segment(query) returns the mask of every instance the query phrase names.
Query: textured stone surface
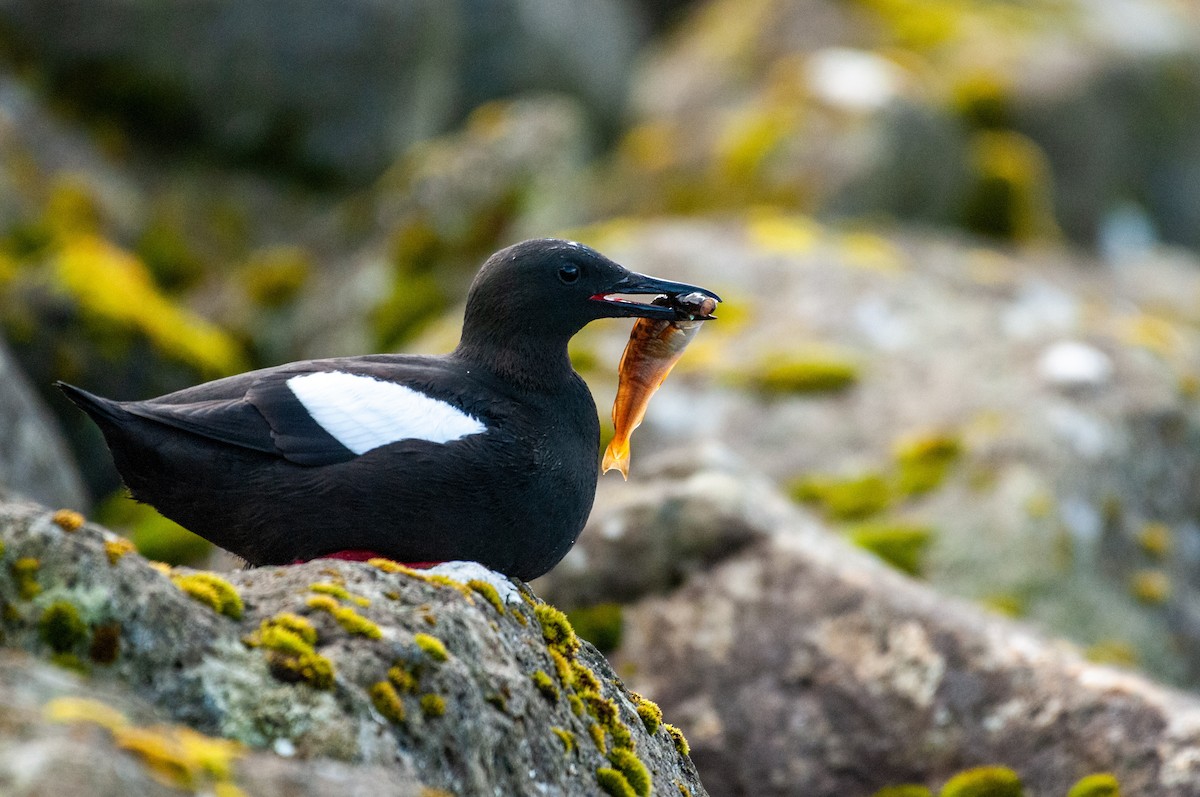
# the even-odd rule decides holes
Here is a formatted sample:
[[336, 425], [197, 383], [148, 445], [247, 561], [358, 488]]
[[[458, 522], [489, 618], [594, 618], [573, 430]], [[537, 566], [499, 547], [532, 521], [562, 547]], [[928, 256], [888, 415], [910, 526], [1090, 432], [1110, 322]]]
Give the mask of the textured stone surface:
[[[238, 740], [256, 749], [292, 750], [299, 760], [330, 758], [376, 772], [413, 773], [422, 783], [461, 795], [507, 794], [600, 795], [596, 771], [614, 766], [592, 738], [597, 721], [580, 703], [576, 714], [569, 697], [594, 701], [610, 736], [599, 733], [610, 753], [618, 743], [611, 734], [626, 735], [660, 795], [674, 792], [678, 780], [698, 795], [705, 793], [692, 767], [662, 727], [651, 736], [637, 715], [634, 701], [600, 655], [586, 643], [574, 659], [598, 678], [596, 694], [568, 673], [572, 687], [561, 679], [532, 599], [507, 604], [502, 615], [484, 594], [458, 584], [442, 584], [360, 563], [318, 561], [304, 565], [225, 574], [245, 606], [238, 620], [190, 597], [168, 577], [135, 554], [122, 554], [119, 539], [93, 525], [66, 531], [73, 523], [32, 504], [0, 504], [0, 598], [4, 644], [80, 665], [103, 690], [135, 693], [162, 717], [209, 735]], [[332, 667], [333, 679], [291, 677], [276, 649], [247, 644], [262, 621], [282, 613], [304, 615], [316, 632], [315, 651]], [[370, 695], [383, 682], [399, 683], [391, 710]], [[75, 626], [62, 617], [77, 614]], [[388, 675], [397, 666], [407, 674]]]
[[1147, 797], [1192, 796], [1200, 779], [1200, 699], [1163, 688], [1133, 674], [1090, 664], [1062, 643], [1049, 642], [1030, 629], [947, 598], [900, 575], [841, 542], [807, 518], [796, 516], [769, 541], [694, 579], [670, 597], [648, 599], [627, 611], [625, 642], [615, 661], [637, 673], [632, 683], [677, 718], [690, 740], [694, 759], [713, 795], [867, 795], [886, 785], [924, 783], [936, 790], [957, 769], [998, 763], [1018, 771], [1030, 795], [1064, 795], [1075, 781], [1091, 772], [1110, 771], [1120, 779], [1122, 793]]

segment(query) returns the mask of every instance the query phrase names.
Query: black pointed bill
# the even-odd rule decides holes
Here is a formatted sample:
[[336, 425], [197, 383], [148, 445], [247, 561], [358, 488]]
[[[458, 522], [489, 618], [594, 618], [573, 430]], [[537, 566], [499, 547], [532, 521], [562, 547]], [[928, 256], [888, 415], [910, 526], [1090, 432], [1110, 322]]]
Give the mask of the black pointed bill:
[[[706, 289], [683, 283], [669, 281], [634, 273], [630, 273], [603, 293], [598, 293], [590, 297], [592, 301], [603, 305], [602, 314], [609, 317], [642, 317], [672, 321], [693, 318], [673, 305], [673, 299], [690, 294], [700, 294], [711, 298], [717, 302], [722, 301], [716, 294]], [[650, 295], [656, 297], [666, 297], [667, 301], [662, 303], [652, 301], [644, 303], [626, 297], [640, 295]], [[706, 320], [713, 316], [701, 316], [698, 320]]]

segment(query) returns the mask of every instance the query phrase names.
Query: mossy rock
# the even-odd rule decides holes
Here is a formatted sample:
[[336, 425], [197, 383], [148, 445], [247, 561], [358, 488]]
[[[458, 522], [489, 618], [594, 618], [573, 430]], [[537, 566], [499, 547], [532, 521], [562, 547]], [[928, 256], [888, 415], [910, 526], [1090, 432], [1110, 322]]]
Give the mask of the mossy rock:
[[891, 487], [887, 479], [879, 474], [870, 473], [857, 476], [842, 478], [818, 475], [804, 477], [793, 482], [790, 491], [793, 498], [802, 502], [817, 505], [833, 520], [860, 520], [879, 513], [890, 505], [893, 497]]

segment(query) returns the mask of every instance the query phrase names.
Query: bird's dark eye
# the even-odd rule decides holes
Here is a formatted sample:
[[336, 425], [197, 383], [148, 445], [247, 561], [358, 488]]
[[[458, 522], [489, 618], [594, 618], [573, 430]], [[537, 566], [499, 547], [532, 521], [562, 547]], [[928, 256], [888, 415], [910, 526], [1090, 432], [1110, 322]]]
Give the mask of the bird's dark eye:
[[578, 280], [581, 274], [581, 270], [579, 266], [573, 265], [565, 265], [559, 268], [558, 272], [558, 276], [561, 282], [565, 284], [573, 284]]

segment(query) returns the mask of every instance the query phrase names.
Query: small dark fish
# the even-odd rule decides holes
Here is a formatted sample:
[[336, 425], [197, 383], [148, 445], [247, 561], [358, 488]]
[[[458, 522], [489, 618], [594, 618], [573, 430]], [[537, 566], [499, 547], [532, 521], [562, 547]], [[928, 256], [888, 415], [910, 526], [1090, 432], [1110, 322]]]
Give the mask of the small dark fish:
[[604, 454], [602, 469], [605, 473], [616, 467], [627, 480], [630, 457], [630, 436], [642, 421], [651, 398], [663, 383], [704, 321], [710, 319], [717, 304], [716, 298], [697, 292], [671, 299], [659, 296], [653, 303], [673, 307], [681, 317], [673, 322], [641, 318], [635, 324], [619, 365], [619, 383], [612, 413], [615, 433]]

